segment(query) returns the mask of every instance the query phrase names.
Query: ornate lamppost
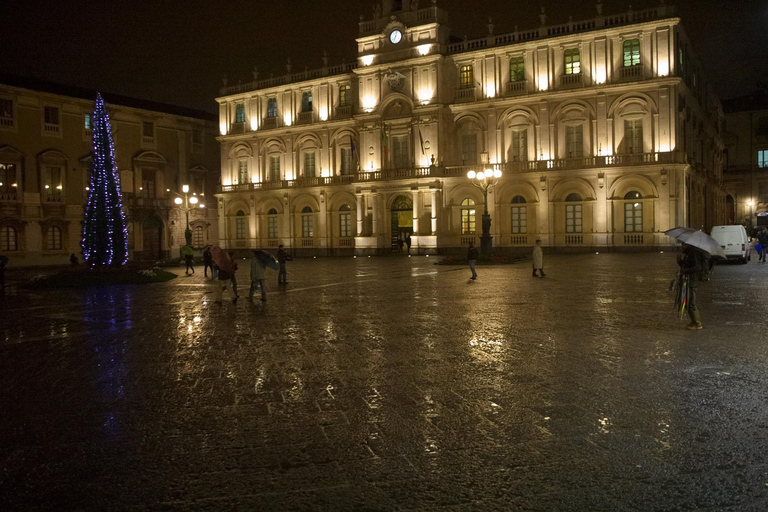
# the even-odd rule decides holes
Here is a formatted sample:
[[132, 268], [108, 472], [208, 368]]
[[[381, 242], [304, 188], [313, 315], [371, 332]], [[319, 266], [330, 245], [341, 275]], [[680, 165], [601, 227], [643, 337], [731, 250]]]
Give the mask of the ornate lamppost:
[[[182, 188], [183, 195], [174, 192], [177, 196], [174, 201], [177, 206], [185, 212], [186, 218], [185, 240], [187, 246], [191, 246], [192, 242], [192, 232], [189, 223], [189, 212], [195, 208], [199, 201], [196, 195], [194, 193], [190, 198], [188, 185], [183, 185]], [[199, 207], [203, 209], [205, 205], [201, 203]]]
[[[492, 252], [492, 237], [490, 233], [491, 219], [488, 209], [488, 189], [495, 185], [502, 175], [502, 170], [487, 168], [478, 172], [470, 171], [466, 174], [471, 183], [483, 191], [484, 199], [484, 212], [482, 218], [481, 253], [486, 256], [490, 256]], [[487, 154], [483, 152], [483, 163], [487, 164]]]

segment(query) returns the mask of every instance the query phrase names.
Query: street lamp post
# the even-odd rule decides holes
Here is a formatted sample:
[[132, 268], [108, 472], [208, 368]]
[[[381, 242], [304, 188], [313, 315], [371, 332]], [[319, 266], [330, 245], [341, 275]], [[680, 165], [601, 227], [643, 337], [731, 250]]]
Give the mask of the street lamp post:
[[[182, 185], [183, 198], [180, 194], [174, 192], [177, 196], [174, 201], [185, 213], [186, 217], [186, 221], [185, 238], [187, 247], [192, 245], [192, 232], [189, 223], [189, 212], [196, 207], [199, 201], [196, 195], [189, 196], [189, 185]], [[205, 204], [200, 204], [199, 207], [203, 208]]]
[[[467, 172], [467, 176], [471, 183], [483, 191], [484, 199], [484, 212], [482, 218], [481, 253], [486, 256], [490, 256], [492, 252], [492, 237], [490, 233], [491, 219], [488, 209], [488, 190], [502, 177], [502, 170], [487, 168], [478, 172], [472, 171]], [[487, 164], [487, 155], [484, 154], [483, 162]]]

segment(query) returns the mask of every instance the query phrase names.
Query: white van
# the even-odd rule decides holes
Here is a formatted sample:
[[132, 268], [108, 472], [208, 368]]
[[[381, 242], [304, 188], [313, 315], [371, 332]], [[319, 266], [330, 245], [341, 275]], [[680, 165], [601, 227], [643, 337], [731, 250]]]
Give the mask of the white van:
[[745, 227], [741, 225], [728, 225], [724, 226], [716, 226], [712, 228], [711, 235], [720, 244], [728, 259], [738, 259], [742, 264], [746, 264], [751, 258], [751, 249], [750, 242]]

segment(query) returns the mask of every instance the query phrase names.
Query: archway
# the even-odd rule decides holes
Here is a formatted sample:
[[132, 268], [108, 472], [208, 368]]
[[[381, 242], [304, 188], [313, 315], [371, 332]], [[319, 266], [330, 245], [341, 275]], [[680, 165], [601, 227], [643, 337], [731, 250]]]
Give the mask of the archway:
[[393, 200], [391, 207], [391, 246], [392, 252], [403, 252], [402, 246], [404, 241], [407, 245], [413, 232], [413, 204], [412, 199], [404, 195], [400, 195]]
[[142, 254], [144, 259], [157, 260], [162, 259], [162, 247], [163, 223], [161, 219], [155, 215], [150, 215], [142, 222], [143, 242], [143, 249]]

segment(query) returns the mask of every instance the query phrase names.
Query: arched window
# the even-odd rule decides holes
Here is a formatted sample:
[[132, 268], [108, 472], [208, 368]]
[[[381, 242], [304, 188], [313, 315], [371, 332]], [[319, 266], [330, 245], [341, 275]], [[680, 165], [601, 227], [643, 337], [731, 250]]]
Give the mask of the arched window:
[[247, 219], [245, 217], [245, 213], [240, 209], [236, 214], [235, 226], [236, 228], [236, 239], [241, 240], [246, 239], [246, 223]]
[[202, 247], [204, 243], [204, 228], [201, 226], [195, 226], [193, 232], [193, 245], [196, 247]]
[[624, 206], [625, 211], [624, 222], [624, 231], [629, 233], [634, 232], [643, 233], [643, 215], [642, 194], [634, 190], [627, 193], [623, 198], [628, 201]]
[[[582, 204], [568, 204], [566, 207], [566, 233], [581, 233], [583, 230], [582, 215]], [[571, 193], [566, 198], [566, 202], [581, 202], [582, 200], [581, 196], [576, 193]]]
[[349, 205], [345, 204], [340, 207], [339, 222], [339, 237], [352, 237], [351, 220], [351, 209]]
[[311, 238], [314, 236], [313, 229], [313, 214], [312, 210], [308, 205], [302, 209], [302, 238]]
[[277, 209], [273, 208], [268, 211], [267, 216], [267, 228], [268, 238], [273, 239], [278, 238], [278, 214]]
[[461, 234], [474, 234], [476, 230], [476, 213], [474, 200], [467, 198], [461, 202]]
[[513, 205], [511, 209], [511, 226], [513, 234], [523, 234], [527, 233], [527, 208], [524, 206], [514, 206], [517, 205], [525, 204], [526, 202], [525, 198], [519, 195], [512, 197], [511, 204]]
[[48, 229], [46, 234], [47, 250], [51, 251], [56, 250], [62, 250], [62, 234], [61, 229], [57, 226], [50, 226]]
[[0, 251], [7, 252], [18, 251], [18, 245], [17, 234], [16, 229], [10, 226], [5, 226], [0, 229]]

